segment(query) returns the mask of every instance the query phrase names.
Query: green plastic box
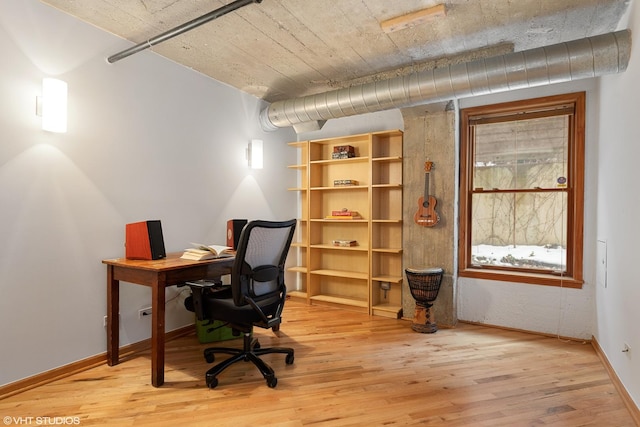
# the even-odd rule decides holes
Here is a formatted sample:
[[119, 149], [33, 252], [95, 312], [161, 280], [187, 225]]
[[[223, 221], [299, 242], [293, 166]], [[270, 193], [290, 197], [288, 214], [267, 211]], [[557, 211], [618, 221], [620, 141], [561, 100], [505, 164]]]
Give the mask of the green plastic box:
[[214, 321], [212, 322], [208, 320], [201, 321], [196, 319], [196, 333], [200, 343], [208, 343], [233, 339], [241, 338], [242, 334], [234, 336], [231, 328], [224, 326], [224, 322], [218, 321]]

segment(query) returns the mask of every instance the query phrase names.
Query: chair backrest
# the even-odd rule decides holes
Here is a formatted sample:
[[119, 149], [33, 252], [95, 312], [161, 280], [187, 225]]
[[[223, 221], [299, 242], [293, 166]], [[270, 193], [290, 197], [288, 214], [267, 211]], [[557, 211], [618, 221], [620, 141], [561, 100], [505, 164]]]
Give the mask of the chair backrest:
[[295, 230], [296, 219], [285, 221], [273, 221], [255, 220], [248, 223], [243, 229], [239, 238], [236, 256], [232, 270], [231, 284], [234, 302], [238, 306], [250, 305], [254, 306], [266, 301], [283, 300], [286, 293], [286, 286], [284, 282], [285, 262]]

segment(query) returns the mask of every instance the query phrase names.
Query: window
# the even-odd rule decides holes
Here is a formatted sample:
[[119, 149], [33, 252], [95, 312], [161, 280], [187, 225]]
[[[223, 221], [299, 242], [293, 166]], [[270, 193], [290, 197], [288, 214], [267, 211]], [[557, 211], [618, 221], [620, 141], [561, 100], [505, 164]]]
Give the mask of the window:
[[584, 180], [584, 130], [585, 94], [584, 92], [471, 108], [461, 110], [461, 154], [459, 276], [545, 285], [581, 288], [582, 283]]

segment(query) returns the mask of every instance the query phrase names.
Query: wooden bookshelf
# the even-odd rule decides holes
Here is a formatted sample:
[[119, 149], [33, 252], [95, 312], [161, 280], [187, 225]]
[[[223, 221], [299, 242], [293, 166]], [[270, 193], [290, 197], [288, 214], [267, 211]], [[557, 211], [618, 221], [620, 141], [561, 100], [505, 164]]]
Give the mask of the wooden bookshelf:
[[[298, 163], [288, 167], [297, 173], [297, 186], [288, 189], [299, 194], [299, 219], [298, 236], [292, 248], [296, 261], [288, 270], [297, 276], [295, 284], [289, 284], [289, 294], [312, 304], [332, 305], [377, 315], [397, 318], [401, 315], [402, 299], [402, 151], [403, 133], [397, 130], [290, 143], [293, 148], [299, 150]], [[358, 219], [327, 219], [333, 212], [344, 209], [359, 213]], [[349, 147], [354, 152], [348, 157], [336, 158], [335, 147]], [[356, 240], [358, 245], [348, 247], [334, 246], [332, 240]], [[335, 183], [345, 180], [355, 181], [354, 185], [340, 185]], [[349, 153], [343, 151], [340, 155], [344, 156]]]

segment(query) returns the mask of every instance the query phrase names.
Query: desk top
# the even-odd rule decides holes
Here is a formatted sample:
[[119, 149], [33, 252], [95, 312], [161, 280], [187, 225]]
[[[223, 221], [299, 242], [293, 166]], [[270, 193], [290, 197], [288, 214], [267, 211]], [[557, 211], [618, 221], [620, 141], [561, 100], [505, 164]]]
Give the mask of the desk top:
[[102, 260], [103, 264], [134, 269], [144, 270], [161, 271], [180, 269], [191, 266], [206, 265], [216, 263], [232, 265], [235, 259], [234, 257], [225, 257], [198, 261], [192, 260], [188, 260], [180, 258], [183, 252], [175, 252], [173, 253], [167, 253], [166, 258], [155, 260], [141, 260], [122, 258], [108, 259]]

